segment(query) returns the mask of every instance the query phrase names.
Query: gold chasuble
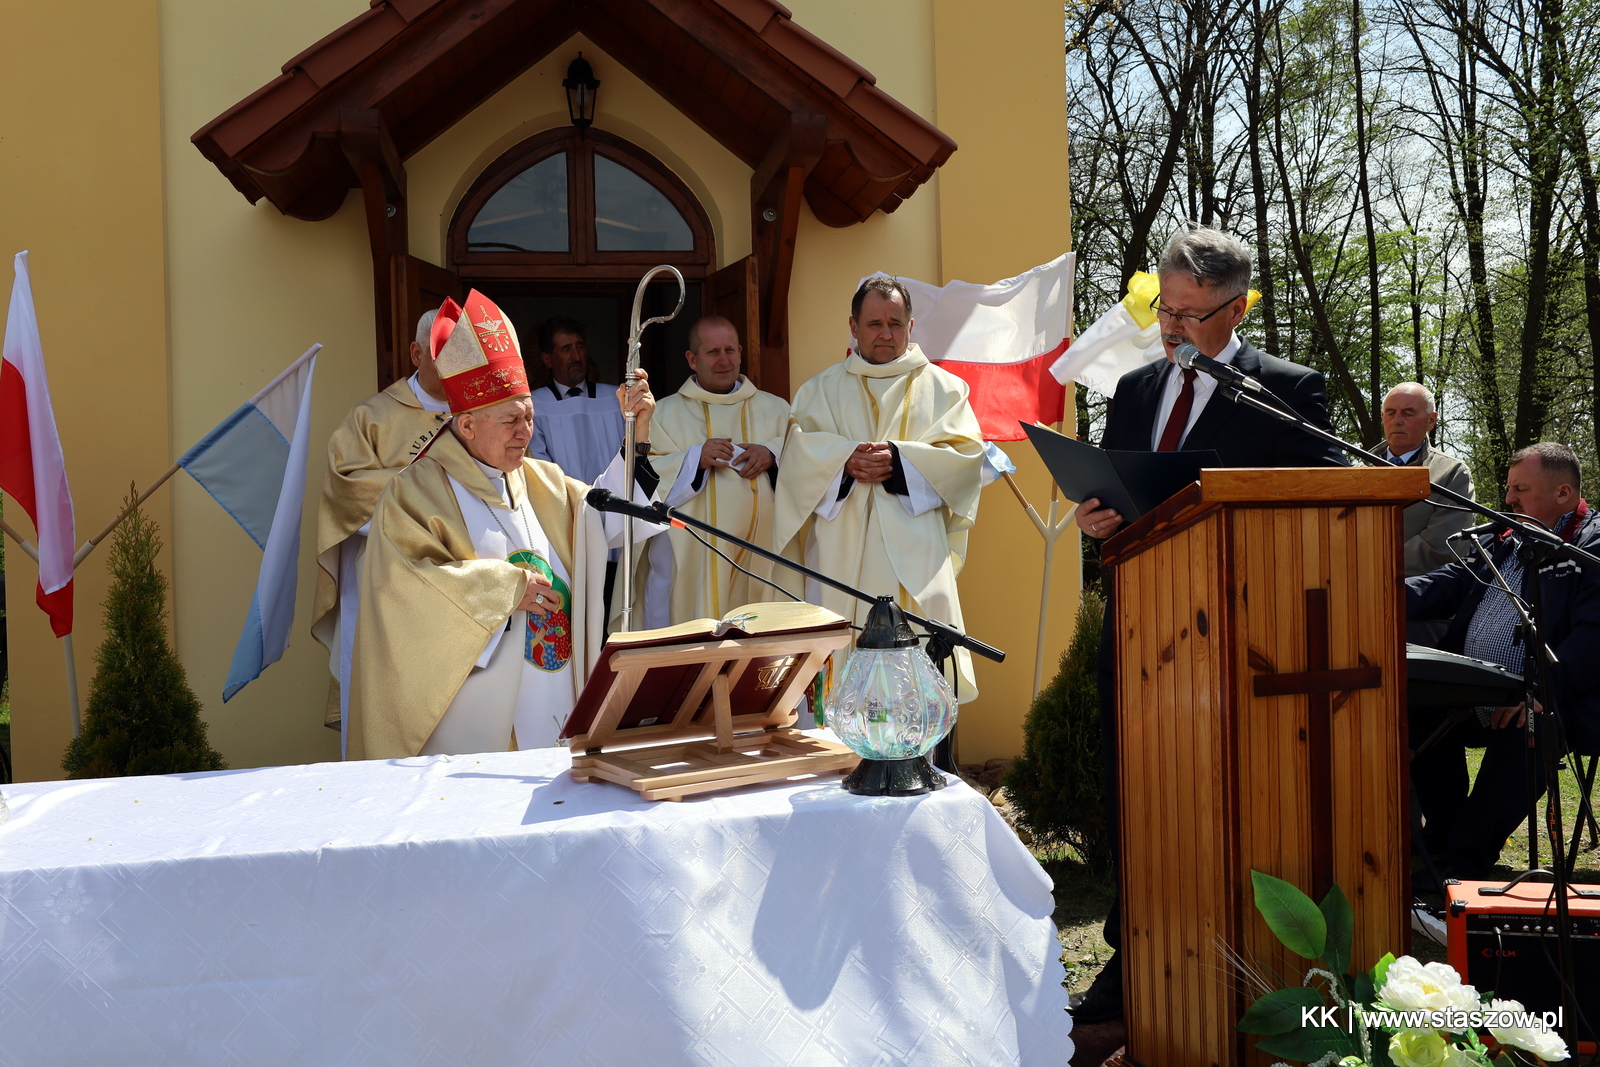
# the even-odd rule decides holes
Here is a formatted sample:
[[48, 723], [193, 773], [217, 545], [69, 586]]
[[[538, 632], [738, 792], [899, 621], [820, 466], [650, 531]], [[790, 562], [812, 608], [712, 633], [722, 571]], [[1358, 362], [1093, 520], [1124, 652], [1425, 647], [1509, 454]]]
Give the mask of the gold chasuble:
[[[446, 412], [425, 410], [407, 379], [402, 379], [354, 406], [330, 438], [327, 468], [318, 509], [316, 551], [319, 566], [312, 615], [312, 635], [331, 652], [334, 679], [325, 721], [336, 728], [340, 719], [339, 679], [348, 674], [348, 663], [341, 671], [341, 627], [340, 596], [341, 551], [352, 557], [343, 563], [346, 574], [358, 578], [364, 535], [348, 547], [345, 542], [362, 531], [371, 518], [379, 496], [391, 478], [419, 454], [449, 416]], [[354, 618], [354, 604], [347, 613]]]
[[[507, 559], [479, 559], [451, 479], [488, 505], [503, 499], [484, 471], [453, 433], [443, 433], [423, 456], [392, 479], [374, 513], [362, 580], [361, 621], [356, 634], [347, 757], [354, 759], [398, 758], [419, 754], [491, 640], [505, 629], [525, 590], [529, 572]], [[607, 538], [601, 516], [582, 503], [589, 486], [565, 476], [553, 464], [527, 459], [504, 479], [515, 511], [525, 498], [571, 582], [571, 696], [564, 709], [551, 709], [563, 719], [588, 677], [604, 639], [603, 598]]]
[[[914, 343], [898, 358], [886, 364], [871, 364], [855, 353], [806, 382], [796, 393], [778, 484], [773, 542], [791, 552], [803, 547], [805, 562], [824, 573], [873, 595], [894, 595], [914, 612], [964, 628], [956, 582], [979, 503], [984, 453], [980, 427], [969, 403], [967, 383], [930, 363]], [[850, 483], [848, 495], [839, 500], [844, 465], [859, 443], [888, 440], [896, 445], [909, 482], [921, 482], [908, 497], [889, 493], [881, 484]], [[864, 624], [870, 605], [809, 580], [807, 600]], [[966, 703], [977, 695], [968, 651], [957, 648], [958, 699]]]
[[[735, 389], [726, 394], [709, 393], [692, 376], [676, 393], [658, 401], [651, 424], [651, 463], [661, 478], [656, 497], [696, 518], [771, 550], [774, 503], [772, 481], [766, 472], [747, 480], [733, 466], [698, 470], [699, 447], [711, 438], [726, 438], [737, 444], [763, 444], [780, 460], [791, 409], [785, 400], [759, 390], [742, 374]], [[635, 609], [648, 627], [672, 625], [699, 618], [721, 618], [724, 612], [741, 604], [779, 599], [782, 595], [738, 572], [681, 528], [649, 542], [644, 578], [636, 586]], [[741, 565], [764, 578], [770, 576], [772, 563], [709, 534], [701, 534]], [[797, 589], [797, 583], [778, 580], [788, 588]], [[702, 475], [699, 489], [693, 483], [697, 474]]]

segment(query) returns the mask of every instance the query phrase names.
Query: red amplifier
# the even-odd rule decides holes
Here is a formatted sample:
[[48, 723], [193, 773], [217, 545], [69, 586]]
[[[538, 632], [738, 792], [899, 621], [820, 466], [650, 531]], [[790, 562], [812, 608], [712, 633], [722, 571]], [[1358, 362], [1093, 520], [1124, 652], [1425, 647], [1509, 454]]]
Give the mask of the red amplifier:
[[[1551, 883], [1522, 882], [1500, 895], [1481, 892], [1504, 885], [1497, 881], [1469, 881], [1446, 884], [1448, 961], [1466, 983], [1498, 997], [1520, 1001], [1528, 1011], [1557, 1011], [1563, 1003], [1556, 969], [1555, 900]], [[1600, 891], [1600, 887], [1576, 885], [1568, 889], [1568, 907], [1572, 931], [1574, 991], [1583, 1019], [1566, 1019], [1570, 1033], [1580, 1034], [1579, 1053], [1593, 1053], [1596, 1048], [1589, 1031], [1600, 1032]]]

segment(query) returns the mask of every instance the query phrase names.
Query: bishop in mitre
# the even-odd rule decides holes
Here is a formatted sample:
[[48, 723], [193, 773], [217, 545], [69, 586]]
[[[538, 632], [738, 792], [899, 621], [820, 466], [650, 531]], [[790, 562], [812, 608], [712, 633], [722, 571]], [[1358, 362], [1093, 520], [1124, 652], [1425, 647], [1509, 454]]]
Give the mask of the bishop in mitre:
[[331, 679], [325, 724], [342, 732], [348, 713], [351, 665], [360, 593], [359, 582], [371, 518], [378, 498], [392, 476], [418, 456], [448, 418], [449, 407], [429, 349], [431, 329], [437, 310], [429, 310], [420, 317], [410, 351], [414, 373], [355, 405], [331, 436], [328, 447], [328, 464], [318, 509], [317, 536], [318, 568], [311, 633], [329, 651]]
[[[461, 307], [447, 300], [431, 329], [431, 349], [453, 417], [423, 455], [392, 479], [377, 502], [363, 568], [360, 616], [353, 663], [348, 755], [356, 760], [553, 746], [595, 662], [605, 636], [603, 595], [607, 547], [622, 540], [621, 520], [590, 509], [584, 499], [590, 486], [566, 476], [554, 464], [527, 458], [534, 408], [513, 325], [492, 302], [474, 290]], [[636, 501], [647, 503], [658, 482], [646, 457], [654, 399], [642, 379], [617, 397], [637, 419]], [[621, 488], [621, 454], [598, 483]], [[636, 537], [646, 538], [661, 527], [636, 524]]]
[[[932, 364], [909, 338], [913, 320], [910, 295], [898, 280], [875, 275], [855, 292], [849, 324], [854, 344], [848, 357], [805, 383], [795, 395], [777, 490], [774, 543], [802, 552], [807, 565], [874, 595], [894, 595], [902, 606], [922, 615], [963, 628], [956, 582], [984, 480], [985, 449], [964, 381]], [[808, 579], [806, 599], [864, 624], [870, 605]], [[957, 698], [964, 703], [977, 695], [968, 652], [958, 648], [954, 654]]]
[[[725, 318], [713, 316], [700, 319], [690, 329], [686, 358], [693, 375], [676, 393], [659, 400], [652, 419], [652, 464], [662, 479], [656, 497], [689, 515], [770, 550], [777, 468], [790, 415], [788, 401], [757, 389], [741, 371], [742, 350], [735, 326]], [[686, 530], [674, 529], [648, 543], [645, 572], [635, 606], [646, 627], [661, 627], [700, 618], [717, 618], [745, 603], [778, 599], [780, 595], [707, 549]], [[702, 535], [742, 568], [765, 579], [771, 575], [772, 564], [756, 554], [708, 533]]]

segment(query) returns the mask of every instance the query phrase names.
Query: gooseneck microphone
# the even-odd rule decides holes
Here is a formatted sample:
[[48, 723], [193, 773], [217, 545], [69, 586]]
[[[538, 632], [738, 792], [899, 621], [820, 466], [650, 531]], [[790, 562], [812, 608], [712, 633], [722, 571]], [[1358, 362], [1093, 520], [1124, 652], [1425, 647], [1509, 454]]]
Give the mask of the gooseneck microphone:
[[1201, 354], [1193, 344], [1186, 343], [1179, 346], [1174, 353], [1174, 361], [1183, 369], [1203, 372], [1224, 384], [1262, 394], [1264, 388], [1259, 381], [1234, 367]]
[[1509, 524], [1502, 522], [1489, 522], [1476, 525], [1448, 535], [1447, 539], [1450, 540], [1475, 537], [1487, 533], [1495, 533], [1502, 530], [1510, 530]]
[[598, 511], [615, 513], [630, 516], [635, 519], [659, 525], [682, 525], [666, 513], [665, 505], [659, 504], [651, 506], [642, 505], [628, 500], [604, 488], [595, 487], [590, 489], [585, 498], [587, 504]]
[[[621, 514], [643, 521], [685, 529], [703, 530], [764, 558], [862, 601], [875, 602], [875, 597], [754, 543], [691, 516], [681, 514], [659, 501], [649, 506], [640, 505], [602, 488], [594, 487], [584, 497], [588, 505], [596, 510]], [[965, 647], [970, 651], [998, 663], [1005, 661], [1005, 653], [967, 635], [958, 628], [904, 611], [907, 620], [928, 630], [930, 635], [944, 642], [946, 648]]]

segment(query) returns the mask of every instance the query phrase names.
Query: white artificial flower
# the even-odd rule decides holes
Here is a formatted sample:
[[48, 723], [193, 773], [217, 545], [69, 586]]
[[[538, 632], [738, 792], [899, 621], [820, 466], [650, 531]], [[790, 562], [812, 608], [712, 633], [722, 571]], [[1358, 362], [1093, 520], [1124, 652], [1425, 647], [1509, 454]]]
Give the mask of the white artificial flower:
[[1473, 987], [1462, 983], [1457, 972], [1446, 963], [1434, 962], [1423, 964], [1407, 954], [1393, 961], [1387, 971], [1384, 984], [1378, 992], [1379, 999], [1400, 1010], [1442, 1010], [1449, 1009], [1472, 1010], [1479, 1007], [1479, 996]]
[[[1569, 1053], [1558, 1033], [1538, 1027], [1504, 1027], [1490, 1026], [1489, 1030], [1499, 1043], [1528, 1051], [1547, 1063], [1568, 1059]], [[1488, 1004], [1487, 1011], [1524, 1013], [1524, 1006], [1516, 1000], [1503, 1000], [1495, 999]]]
[[1389, 1046], [1389, 1057], [1397, 1067], [1466, 1067], [1470, 1062], [1464, 1050], [1445, 1040], [1438, 1032], [1431, 1030], [1402, 1030], [1392, 1035]]

